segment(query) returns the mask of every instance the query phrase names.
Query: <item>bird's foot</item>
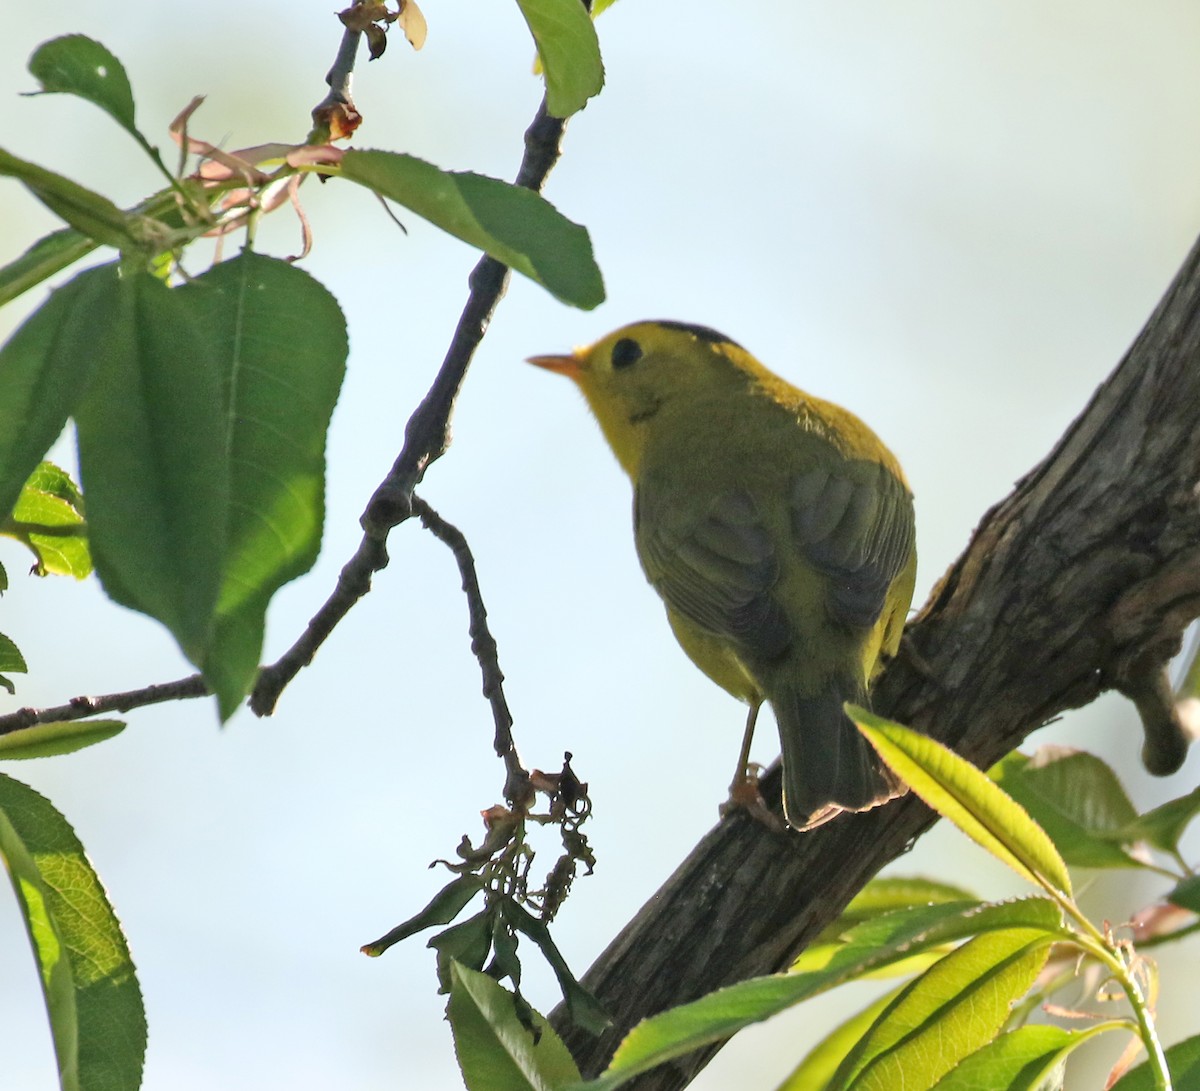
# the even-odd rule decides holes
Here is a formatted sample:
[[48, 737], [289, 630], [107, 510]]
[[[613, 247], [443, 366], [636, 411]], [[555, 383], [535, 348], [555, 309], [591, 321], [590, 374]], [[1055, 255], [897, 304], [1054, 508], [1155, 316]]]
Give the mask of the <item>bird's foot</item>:
[[728, 798], [718, 809], [722, 818], [738, 811], [746, 812], [750, 817], [774, 832], [784, 832], [787, 826], [781, 818], [770, 811], [759, 790], [759, 773], [762, 767], [757, 763], [750, 763], [737, 774], [731, 783]]

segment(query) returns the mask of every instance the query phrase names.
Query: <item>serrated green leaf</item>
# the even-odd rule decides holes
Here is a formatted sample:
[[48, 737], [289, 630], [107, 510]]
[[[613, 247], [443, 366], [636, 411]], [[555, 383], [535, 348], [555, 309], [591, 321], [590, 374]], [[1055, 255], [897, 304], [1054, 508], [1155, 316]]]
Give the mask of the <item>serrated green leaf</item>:
[[604, 288], [586, 229], [565, 218], [544, 198], [528, 189], [469, 172], [447, 172], [414, 157], [388, 151], [347, 151], [340, 164], [341, 175], [403, 205], [455, 237], [483, 251], [542, 286], [564, 302], [585, 309], [592, 309], [604, 300]]
[[0, 521], [11, 512], [24, 486], [62, 430], [89, 383], [98, 356], [92, 349], [107, 342], [102, 332], [117, 300], [118, 276], [114, 264], [87, 270], [51, 294], [45, 303], [26, 320], [0, 350]]
[[532, 1012], [537, 1037], [523, 1026], [514, 1009], [513, 996], [485, 974], [452, 963], [450, 968], [452, 985], [447, 1010], [459, 1063], [468, 1091], [558, 1091], [579, 1078], [578, 1069], [562, 1041], [541, 1015]]
[[825, 1088], [847, 1056], [886, 1008], [894, 1001], [903, 986], [898, 986], [838, 1026], [816, 1045], [778, 1087], [776, 1091], [812, 1091]]
[[217, 606], [215, 635], [200, 667], [217, 697], [222, 720], [231, 716], [254, 683], [260, 660], [267, 606], [278, 588], [310, 570], [319, 553], [324, 519], [326, 434], [344, 375], [348, 348], [345, 320], [335, 298], [316, 280], [290, 263], [245, 251], [237, 257], [216, 266], [176, 292], [196, 325], [203, 327], [212, 346], [224, 387], [223, 427], [229, 463], [229, 518], [224, 575]]
[[765, 1020], [810, 997], [930, 949], [972, 936], [1010, 928], [1035, 929], [1050, 938], [1063, 938], [1072, 934], [1064, 928], [1061, 909], [1047, 897], [1033, 897], [992, 904], [952, 903], [899, 911], [863, 922], [846, 934], [846, 942], [818, 956], [800, 955], [789, 973], [750, 979], [649, 1018], [630, 1031], [616, 1051], [606, 1073], [582, 1086], [595, 1091], [617, 1087], [642, 1072], [707, 1044], [724, 1039], [751, 1024]]
[[0, 760], [19, 760], [57, 756], [74, 752], [114, 737], [126, 728], [125, 722], [114, 720], [92, 720], [41, 724], [0, 735]]
[[848, 705], [848, 713], [887, 764], [923, 800], [997, 858], [1031, 882], [1044, 882], [1054, 889], [1070, 896], [1072, 882], [1066, 865], [1043, 829], [1032, 820], [1027, 812], [970, 763], [936, 741], [868, 711]]
[[30, 936], [51, 1023], [63, 1091], [135, 1091], [140, 1085], [146, 1041], [146, 1024], [140, 991], [126, 942], [101, 884], [68, 822], [45, 798], [19, 782], [0, 774], [0, 854], [4, 859]]
[[0, 520], [0, 534], [10, 535], [25, 544], [37, 557], [39, 575], [69, 575], [83, 580], [93, 569], [87, 540], [82, 498], [68, 475], [52, 463], [42, 462], [27, 481], [8, 520]]
[[430, 927], [451, 922], [483, 888], [483, 882], [475, 875], [468, 874], [457, 877], [440, 890], [420, 912], [394, 928], [379, 939], [363, 946], [361, 951], [371, 957], [378, 957], [391, 946], [416, 933]]
[[1112, 833], [1136, 819], [1137, 812], [1113, 770], [1098, 757], [1082, 751], [1050, 746], [1040, 748], [1032, 758], [1015, 751], [991, 769], [988, 775], [1021, 806], [1045, 830], [1068, 865], [1080, 867], [1146, 867], [1111, 840]]
[[948, 903], [982, 903], [970, 892], [961, 887], [920, 877], [887, 877], [871, 881], [853, 898], [839, 918], [826, 928], [817, 938], [816, 943], [829, 942], [844, 934], [847, 930], [869, 919], [901, 909], [917, 908]]
[[545, 74], [547, 111], [554, 117], [566, 118], [581, 109], [589, 98], [599, 93], [604, 83], [604, 71], [596, 32], [588, 11], [579, 0], [518, 0], [518, 4], [533, 36], [542, 70]]
[[1004, 1024], [1013, 1003], [1027, 991], [1046, 961], [1052, 938], [1041, 930], [1013, 929], [979, 935], [951, 952], [903, 988], [839, 1068], [829, 1086], [829, 1091], [891, 1091], [900, 1086], [930, 1087], [963, 1058], [992, 1039]]
[[8, 589], [8, 580], [7, 573], [2, 563], [0, 565], [0, 594], [1, 594]]
[[1166, 852], [1174, 853], [1178, 851], [1180, 840], [1186, 828], [1200, 810], [1200, 786], [1185, 795], [1158, 806], [1130, 823], [1112, 836], [1124, 843], [1143, 841]]
[[15, 693], [15, 685], [1, 672], [27, 673], [27, 666], [22, 654], [16, 644], [4, 634], [0, 634], [0, 688], [6, 689], [9, 694]]
[[[1173, 1084], [1174, 1091], [1197, 1091], [1200, 1087], [1200, 1035], [1196, 1035], [1166, 1049], [1166, 1057]], [[1158, 1086], [1153, 1070], [1148, 1062], [1143, 1062], [1120, 1078], [1110, 1091], [1155, 1091]]]
[[1067, 1056], [1081, 1045], [1100, 1034], [1124, 1028], [1121, 1024], [1104, 1023], [1075, 1032], [1048, 1025], [1023, 1026], [1003, 1034], [965, 1058], [932, 1087], [931, 1091], [994, 1091], [997, 1087], [1009, 1091], [1047, 1091], [1048, 1087], [1061, 1086], [1061, 1074]]
[[106, 593], [116, 601], [163, 622], [192, 663], [203, 664], [210, 653], [216, 605], [224, 570], [229, 508], [229, 456], [220, 360], [209, 335], [178, 295], [146, 272], [121, 276], [111, 293], [112, 307], [89, 331], [78, 330], [69, 346], [56, 338], [55, 349], [95, 359], [93, 379], [75, 414], [93, 560]]
[[28, 66], [29, 71], [41, 84], [41, 93], [68, 93], [92, 102], [110, 115], [126, 130], [142, 140], [135, 123], [135, 110], [132, 89], [125, 70], [118, 58], [99, 42], [80, 34], [72, 34], [45, 42], [31, 56]]

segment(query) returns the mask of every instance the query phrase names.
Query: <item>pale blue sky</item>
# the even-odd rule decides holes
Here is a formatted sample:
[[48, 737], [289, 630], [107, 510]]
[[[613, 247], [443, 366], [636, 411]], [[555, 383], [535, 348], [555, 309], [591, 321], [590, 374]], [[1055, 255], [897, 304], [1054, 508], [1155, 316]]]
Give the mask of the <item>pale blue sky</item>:
[[[580, 972], [713, 821], [735, 758], [743, 713], [682, 657], [636, 564], [628, 522], [628, 487], [573, 389], [520, 363], [528, 354], [563, 350], [639, 317], [673, 317], [722, 328], [798, 385], [854, 408], [901, 457], [917, 494], [920, 602], [980, 518], [1050, 446], [1129, 345], [1200, 228], [1199, 10], [1188, 0], [1142, 4], [1016, 0], [726, 4], [625, 0], [599, 21], [609, 86], [572, 124], [547, 197], [591, 231], [610, 297], [594, 314], [570, 310], [519, 278], [502, 304], [457, 409], [454, 449], [430, 473], [422, 494], [471, 537], [499, 649], [526, 762], [553, 769], [569, 748], [595, 799], [596, 876], [580, 882], [554, 933], [569, 962]], [[445, 877], [425, 865], [449, 852], [502, 787], [452, 559], [413, 524], [393, 535], [391, 566], [266, 722], [241, 713], [219, 733], [212, 708], [196, 703], [134, 713], [124, 737], [76, 757], [9, 768], [55, 800], [88, 846], [128, 931], [150, 1010], [147, 1091], [253, 1088], [448, 1089], [460, 1087], [429, 951], [413, 940], [372, 962], [356, 949], [420, 907]], [[82, 102], [15, 97], [32, 86], [23, 62], [41, 40], [75, 30], [102, 39], [130, 69], [143, 129], [165, 144], [167, 123], [196, 92], [209, 95], [192, 131], [227, 147], [302, 139], [339, 35], [328, 3], [209, 4], [202, 15], [150, 0], [22, 7], [2, 17], [0, 144], [132, 204], [157, 184], [118, 129]], [[350, 321], [352, 360], [330, 439], [327, 540], [317, 570], [282, 593], [269, 618], [268, 657], [288, 646], [358, 542], [357, 515], [398, 449], [407, 414], [426, 389], [461, 305], [473, 254], [409, 216], [402, 236], [367, 195], [336, 184], [303, 189], [317, 244], [305, 267], [339, 297]], [[540, 91], [528, 68], [533, 51], [515, 5], [426, 4], [429, 44], [416, 55], [399, 39], [355, 80], [365, 124], [356, 145], [413, 152], [445, 166], [511, 177]], [[23, 580], [20, 548], [0, 543], [14, 585], [0, 604], [0, 628], [19, 642], [33, 670], [2, 709], [167, 680], [189, 671], [162, 630], [104, 601], [94, 584]], [[0, 1049], [11, 1086], [46, 1091], [56, 1085], [37, 983], [12, 901], [0, 896]], [[1199, 758], [1165, 784], [1141, 773], [1133, 711], [1114, 697], [1034, 737], [1100, 748], [1129, 773], [1130, 789], [1143, 805], [1192, 787]], [[739, 1039], [694, 1086], [771, 1088], [819, 1029], [807, 1011]], [[899, 865], [1000, 893], [1016, 889], [1002, 872], [940, 830]], [[13, 255], [54, 224], [15, 184], [1, 182], [0, 242]], [[1176, 987], [1161, 1003], [1168, 1037], [1194, 1028], [1195, 949], [1170, 957]], [[1139, 901], [1125, 882], [1096, 884], [1094, 912], [1119, 922]], [[271, 253], [295, 252], [295, 224], [280, 213], [259, 240]], [[527, 957], [529, 999], [545, 1010], [557, 1000], [550, 976]], [[769, 725], [756, 747], [763, 761], [777, 752]]]

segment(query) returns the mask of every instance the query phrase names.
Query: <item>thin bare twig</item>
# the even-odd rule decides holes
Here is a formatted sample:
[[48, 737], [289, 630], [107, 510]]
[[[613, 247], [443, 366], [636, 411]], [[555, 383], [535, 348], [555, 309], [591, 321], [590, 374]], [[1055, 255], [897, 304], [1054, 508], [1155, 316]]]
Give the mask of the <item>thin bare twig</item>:
[[124, 713], [137, 708], [168, 701], [208, 696], [211, 692], [201, 676], [196, 674], [175, 681], [150, 685], [140, 689], [97, 697], [81, 696], [71, 698], [66, 704], [44, 708], [25, 707], [0, 717], [0, 736], [41, 724], [78, 720], [102, 713], [115, 711]]
[[463, 589], [468, 601], [471, 648], [479, 662], [483, 680], [483, 693], [491, 705], [495, 724], [494, 748], [497, 754], [505, 763], [506, 771], [505, 797], [511, 801], [522, 800], [529, 794], [529, 774], [520, 761], [511, 731], [513, 720], [503, 692], [504, 676], [499, 664], [497, 645], [487, 624], [487, 612], [483, 602], [473, 556], [466, 538], [459, 529], [446, 521], [420, 497], [413, 495], [412, 510], [431, 533], [450, 548], [459, 567]]
[[[509, 268], [485, 254], [470, 273], [468, 297], [449, 347], [434, 382], [406, 426], [405, 443], [390, 472], [375, 491], [361, 519], [365, 534], [356, 552], [342, 570], [337, 587], [294, 646], [274, 664], [263, 668], [250, 699], [250, 706], [257, 716], [270, 715], [287, 683], [308, 663], [339, 621], [370, 588], [372, 574], [387, 565], [386, 539], [392, 528], [409, 518], [413, 513], [413, 492], [429, 465], [448, 450], [452, 412], [474, 354], [508, 283]], [[565, 121], [547, 114], [544, 99], [525, 135], [525, 153], [515, 182], [531, 190], [540, 190], [560, 154]]]

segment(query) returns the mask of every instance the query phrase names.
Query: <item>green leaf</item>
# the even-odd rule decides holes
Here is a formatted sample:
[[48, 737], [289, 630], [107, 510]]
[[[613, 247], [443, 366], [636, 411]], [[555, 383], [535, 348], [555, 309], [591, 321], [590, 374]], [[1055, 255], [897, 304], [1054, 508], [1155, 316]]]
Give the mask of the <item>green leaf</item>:
[[778, 1087], [777, 1091], [809, 1091], [826, 1088], [841, 1064], [884, 1010], [892, 1003], [904, 986], [900, 986], [888, 992], [870, 1005], [842, 1023], [816, 1045]]
[[0, 148], [0, 174], [16, 178], [44, 205], [82, 234], [97, 243], [110, 245], [121, 250], [140, 250], [151, 245], [155, 226], [144, 217], [125, 212], [107, 198], [57, 173], [12, 155]]
[[554, 972], [572, 1020], [578, 1026], [594, 1034], [600, 1034], [612, 1024], [612, 1019], [595, 997], [576, 980], [554, 942], [545, 923], [534, 917], [515, 902], [507, 899], [501, 904], [505, 919], [514, 929], [530, 938], [538, 947]]
[[1015, 751], [990, 770], [989, 776], [1006, 792], [1045, 830], [1068, 865], [1099, 868], [1146, 866], [1111, 841], [1113, 833], [1137, 818], [1136, 810], [1113, 770], [1101, 759], [1088, 753], [1061, 747], [1041, 747], [1032, 758]]
[[1003, 929], [1018, 928], [1035, 929], [1053, 938], [1069, 937], [1059, 907], [1048, 898], [1035, 897], [987, 905], [951, 903], [898, 911], [860, 924], [846, 934], [846, 942], [821, 952], [802, 954], [793, 965], [792, 972], [747, 980], [647, 1019], [634, 1028], [620, 1044], [605, 1074], [583, 1086], [596, 1090], [618, 1087], [635, 1075], [764, 1020], [812, 996], [938, 946], [972, 936]]
[[826, 928], [815, 941], [821, 943], [834, 940], [851, 928], [867, 920], [901, 909], [907, 909], [956, 902], [981, 904], [972, 893], [960, 887], [920, 877], [889, 877], [871, 881], [852, 899], [839, 918]]
[[132, 90], [125, 69], [115, 55], [99, 42], [80, 34], [72, 34], [44, 42], [32, 55], [28, 64], [29, 71], [41, 84], [41, 93], [64, 93], [76, 95], [97, 105], [141, 141], [141, 135], [136, 128]]
[[828, 1091], [852, 1088], [856, 1091], [891, 1091], [902, 1086], [929, 1087], [966, 1056], [991, 1040], [1005, 1023], [1013, 1003], [1027, 991], [1046, 961], [1052, 937], [1038, 929], [1014, 929], [981, 934], [945, 956], [904, 988], [838, 1068]]
[[55, 756], [71, 753], [110, 739], [125, 729], [125, 723], [117, 720], [92, 720], [41, 724], [0, 735], [0, 760], [28, 759]]
[[1069, 1031], [1055, 1026], [1041, 1025], [1023, 1026], [1003, 1034], [968, 1056], [934, 1085], [932, 1091], [992, 1091], [998, 1087], [1009, 1091], [1042, 1091], [1047, 1086], [1061, 1086], [1061, 1072], [1067, 1056], [1081, 1045], [1102, 1033], [1127, 1027], [1110, 1022], [1095, 1025], [1080, 1031]]
[[1157, 848], [1170, 853], [1178, 852], [1180, 840], [1184, 831], [1200, 809], [1200, 786], [1189, 793], [1156, 807], [1127, 825], [1113, 836], [1123, 842], [1144, 841]]
[[63, 228], [34, 243], [24, 254], [0, 268], [0, 307], [85, 256], [96, 248], [96, 242], [72, 228]]
[[101, 884], [68, 822], [45, 798], [19, 782], [0, 774], [0, 850], [13, 884], [37, 962], [52, 1029], [63, 1091], [135, 1091], [140, 1086], [147, 1031], [140, 991], [126, 942]]
[[[1166, 1049], [1166, 1057], [1175, 1091], [1197, 1091], [1200, 1087], [1200, 1035], [1196, 1035]], [[1157, 1087], [1153, 1070], [1148, 1062], [1143, 1062], [1128, 1072], [1112, 1087], [1111, 1091], [1154, 1091]]]
[[22, 324], [0, 351], [0, 521], [12, 511], [23, 488], [49, 448], [61, 434], [71, 413], [87, 388], [97, 357], [92, 348], [107, 341], [102, 332], [117, 304], [118, 278], [115, 265], [106, 265], [83, 272], [50, 295], [46, 302]]
[[363, 946], [361, 951], [371, 957], [378, 957], [391, 946], [424, 929], [452, 921], [461, 911], [484, 887], [482, 882], [476, 875], [467, 874], [458, 877], [442, 888], [420, 912], [394, 928], [379, 939]]
[[1171, 904], [1200, 914], [1200, 876], [1194, 876], [1180, 881], [1166, 897]]
[[449, 928], [431, 938], [426, 945], [436, 950], [439, 982], [439, 992], [449, 992], [452, 986], [451, 969], [455, 963], [472, 970], [481, 971], [491, 949], [494, 913], [488, 908], [476, 915]]
[[310, 570], [319, 553], [324, 519], [326, 434], [344, 375], [348, 348], [345, 320], [334, 297], [312, 277], [287, 262], [247, 252], [214, 267], [176, 293], [197, 326], [203, 327], [213, 347], [223, 385], [225, 447], [229, 453], [229, 516], [226, 566], [217, 605], [216, 634], [200, 667], [218, 698], [222, 720], [229, 718], [252, 687], [260, 661], [267, 606], [279, 587]]
[[533, 1013], [537, 1037], [522, 1025], [516, 1014], [512, 995], [485, 974], [451, 963], [451, 995], [446, 1009], [467, 1091], [557, 1091], [580, 1077], [571, 1055], [553, 1029], [539, 1014]]
[[82, 580], [93, 570], [88, 547], [82, 497], [67, 473], [52, 463], [41, 462], [22, 490], [9, 520], [0, 520], [0, 534], [7, 534], [23, 542], [37, 556], [38, 574], [70, 575]]
[[1067, 867], [1048, 836], [1023, 809], [974, 766], [934, 740], [867, 711], [849, 705], [848, 713], [885, 761], [928, 805], [945, 817], [993, 855], [1028, 880], [1070, 895], [1071, 883]]
[[210, 654], [217, 600], [223, 577], [229, 510], [229, 457], [220, 358], [208, 334], [178, 294], [144, 271], [119, 277], [111, 266], [111, 309], [89, 329], [75, 329], [68, 345], [59, 336], [55, 349], [95, 360], [92, 384], [75, 414], [93, 560], [108, 597], [165, 623], [191, 662], [202, 665]]
[[10, 694], [15, 693], [15, 686], [2, 672], [27, 673], [27, 666], [22, 654], [15, 643], [4, 634], [0, 634], [0, 687], [4, 688]]
[[341, 175], [407, 207], [446, 232], [483, 251], [541, 285], [565, 303], [589, 310], [604, 300], [604, 288], [586, 229], [566, 219], [545, 199], [531, 190], [473, 173], [446, 172], [416, 157], [388, 152], [347, 150], [339, 168]]
[[589, 98], [599, 93], [605, 79], [597, 35], [589, 13], [580, 0], [517, 0], [535, 41], [541, 66], [546, 78], [547, 111], [554, 117], [565, 118], [582, 109]]

